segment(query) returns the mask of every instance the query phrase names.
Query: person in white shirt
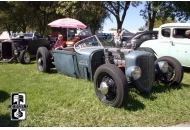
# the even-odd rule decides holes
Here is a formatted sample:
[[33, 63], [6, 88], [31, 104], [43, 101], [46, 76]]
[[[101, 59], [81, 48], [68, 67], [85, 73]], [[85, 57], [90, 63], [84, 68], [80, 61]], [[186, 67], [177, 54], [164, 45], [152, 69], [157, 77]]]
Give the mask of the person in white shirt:
[[118, 29], [117, 34], [116, 32], [114, 39], [116, 48], [117, 47], [119, 47], [121, 43], [121, 34], [120, 36], [121, 32], [121, 29]]

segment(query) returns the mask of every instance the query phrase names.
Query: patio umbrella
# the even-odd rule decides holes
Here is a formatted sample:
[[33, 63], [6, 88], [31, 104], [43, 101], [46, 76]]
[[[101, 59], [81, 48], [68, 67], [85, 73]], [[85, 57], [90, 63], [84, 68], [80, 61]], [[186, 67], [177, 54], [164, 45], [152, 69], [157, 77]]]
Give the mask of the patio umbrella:
[[48, 24], [48, 25], [52, 27], [63, 28], [67, 28], [67, 39], [68, 37], [68, 28], [86, 28], [86, 25], [81, 22], [78, 20], [70, 18], [61, 18], [63, 19], [59, 19], [52, 22]]

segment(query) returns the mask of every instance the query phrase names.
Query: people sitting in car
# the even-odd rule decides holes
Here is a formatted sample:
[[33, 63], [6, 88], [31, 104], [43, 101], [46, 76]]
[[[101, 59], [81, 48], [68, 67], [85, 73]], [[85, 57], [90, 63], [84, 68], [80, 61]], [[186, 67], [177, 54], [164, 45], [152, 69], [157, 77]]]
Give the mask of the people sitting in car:
[[66, 41], [64, 39], [63, 35], [59, 35], [58, 38], [58, 39], [54, 45], [54, 49], [57, 50], [64, 49], [62, 48], [66, 47]]
[[187, 30], [185, 33], [186, 38], [190, 39], [190, 30]]

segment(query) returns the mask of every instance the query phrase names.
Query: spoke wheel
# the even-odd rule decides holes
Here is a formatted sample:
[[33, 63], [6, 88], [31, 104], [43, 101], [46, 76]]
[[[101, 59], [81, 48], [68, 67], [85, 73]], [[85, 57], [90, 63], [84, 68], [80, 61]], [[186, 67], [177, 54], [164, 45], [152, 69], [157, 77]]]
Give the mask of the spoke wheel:
[[165, 74], [157, 72], [156, 77], [157, 80], [162, 82], [164, 84], [172, 86], [175, 85], [179, 85], [181, 82], [183, 78], [184, 72], [183, 74], [183, 69], [179, 61], [176, 59], [172, 57], [168, 56], [166, 56], [158, 58], [155, 62], [155, 66], [157, 63], [157, 62], [162, 61], [166, 61], [168, 64], [168, 70]]
[[129, 90], [126, 78], [122, 71], [117, 66], [110, 64], [105, 64], [98, 67], [98, 68], [95, 73], [94, 78], [94, 86], [96, 94], [100, 101], [101, 101], [107, 105], [109, 105], [113, 107], [120, 107], [125, 104], [128, 96]]

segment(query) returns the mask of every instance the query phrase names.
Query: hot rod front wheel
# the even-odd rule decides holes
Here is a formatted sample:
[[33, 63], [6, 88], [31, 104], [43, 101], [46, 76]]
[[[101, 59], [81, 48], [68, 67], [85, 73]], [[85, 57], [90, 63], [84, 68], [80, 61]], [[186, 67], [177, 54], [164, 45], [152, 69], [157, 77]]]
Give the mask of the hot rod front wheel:
[[98, 96], [99, 100], [106, 104], [111, 106], [114, 107], [120, 107], [125, 103], [128, 96], [129, 90], [126, 78], [122, 71], [117, 67], [115, 65], [109, 64], [104, 64], [97, 69], [94, 76], [94, 84], [96, 95]]
[[21, 52], [19, 58], [19, 59], [21, 63], [22, 64], [26, 64], [30, 63], [30, 53], [28, 51], [24, 50], [22, 51]]
[[41, 72], [50, 72], [51, 63], [50, 54], [48, 50], [46, 50], [48, 49], [44, 47], [40, 47], [37, 52], [36, 58], [37, 66], [38, 70]]
[[164, 56], [159, 58], [155, 61], [155, 65], [160, 61], [166, 61], [168, 64], [168, 71], [165, 73], [159, 74], [158, 72], [156, 75], [156, 80], [160, 81], [164, 84], [170, 85], [171, 86], [175, 85], [179, 85], [181, 82], [183, 78], [184, 72], [183, 74], [183, 69], [181, 63], [176, 59], [172, 57], [168, 56]]

